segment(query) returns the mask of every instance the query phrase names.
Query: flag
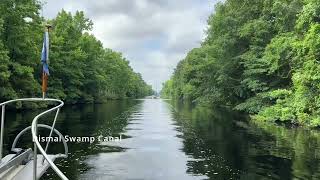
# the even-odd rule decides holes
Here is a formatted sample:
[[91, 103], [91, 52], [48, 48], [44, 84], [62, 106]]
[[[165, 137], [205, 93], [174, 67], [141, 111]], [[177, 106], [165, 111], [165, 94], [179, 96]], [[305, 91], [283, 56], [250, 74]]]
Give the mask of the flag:
[[43, 68], [43, 73], [46, 73], [44, 74], [49, 75], [49, 65], [48, 67], [49, 63], [49, 34], [47, 30], [44, 35], [44, 39], [43, 44], [41, 56], [41, 61]]
[[49, 32], [48, 34], [49, 28], [48, 31], [45, 31], [44, 37], [42, 50], [41, 57], [41, 61], [43, 69], [42, 76], [42, 88], [43, 98], [45, 98], [45, 96], [47, 89], [48, 82], [49, 70], [49, 37]]

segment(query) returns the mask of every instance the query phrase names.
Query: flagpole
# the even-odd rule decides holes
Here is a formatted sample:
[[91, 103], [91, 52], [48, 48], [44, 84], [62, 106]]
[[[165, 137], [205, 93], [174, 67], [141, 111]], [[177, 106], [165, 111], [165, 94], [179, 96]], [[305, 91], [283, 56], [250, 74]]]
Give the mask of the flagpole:
[[44, 89], [45, 85], [45, 75], [43, 71], [42, 73], [42, 98], [45, 99], [45, 87]]
[[[45, 99], [46, 95], [47, 88], [48, 82], [48, 76], [44, 71], [43, 69], [42, 76], [42, 98]], [[45, 27], [46, 27], [45, 31], [48, 32], [48, 35], [51, 27], [53, 27], [49, 24], [46, 24]], [[49, 53], [48, 51], [47, 53]]]

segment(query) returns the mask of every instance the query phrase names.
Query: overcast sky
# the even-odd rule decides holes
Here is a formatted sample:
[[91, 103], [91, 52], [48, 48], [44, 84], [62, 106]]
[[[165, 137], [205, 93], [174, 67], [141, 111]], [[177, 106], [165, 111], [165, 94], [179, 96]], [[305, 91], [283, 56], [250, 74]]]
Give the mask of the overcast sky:
[[147, 83], [152, 85], [154, 89], [161, 90], [161, 84], [170, 77], [177, 63], [186, 56], [187, 52], [193, 48], [200, 46], [200, 43], [205, 36], [206, 23], [209, 15], [213, 12], [214, 6], [217, 0], [121, 0], [41, 0], [46, 3], [43, 8], [43, 14], [45, 18], [54, 18], [61, 9], [73, 12], [80, 10], [84, 11], [85, 15], [91, 19], [94, 24], [92, 32], [103, 43], [104, 47], [119, 51], [129, 60], [131, 65], [135, 71], [141, 73], [144, 79]]

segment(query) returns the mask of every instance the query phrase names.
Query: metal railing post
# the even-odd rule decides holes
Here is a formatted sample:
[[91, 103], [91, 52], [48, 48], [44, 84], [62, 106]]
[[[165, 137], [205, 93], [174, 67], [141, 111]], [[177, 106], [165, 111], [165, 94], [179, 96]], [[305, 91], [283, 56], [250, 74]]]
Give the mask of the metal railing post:
[[[33, 175], [33, 180], [37, 180], [37, 147], [36, 140], [34, 140], [34, 160]], [[34, 133], [35, 131], [35, 136], [37, 136], [37, 121], [36, 119], [35, 125], [35, 129]]]
[[[60, 104], [41, 113], [36, 116], [32, 121], [31, 127], [32, 138], [34, 142], [34, 156], [33, 161], [34, 159], [33, 166], [33, 180], [37, 180], [37, 151], [39, 151], [43, 156], [48, 163], [48, 164], [56, 173], [60, 178], [64, 180], [68, 180], [68, 179], [54, 163], [46, 153], [45, 151], [38, 140], [38, 127], [40, 127], [37, 123], [39, 118], [45, 114], [49, 113], [55, 110], [57, 110], [57, 112], [56, 116], [57, 116], [59, 111], [58, 109], [64, 105], [64, 102], [60, 100], [56, 99], [46, 98], [47, 99], [39, 98], [20, 98], [22, 99], [17, 99], [11, 100], [1, 103], [0, 104], [2, 108], [1, 123], [0, 141], [0, 152], [2, 152], [3, 146], [2, 148], [1, 144], [3, 144], [3, 138], [4, 130], [3, 132], [4, 127], [5, 107], [3, 107], [7, 104], [20, 101], [42, 101], [59, 102]], [[65, 155], [62, 157], [67, 157], [68, 153], [68, 148], [65, 140], [63, 140], [64, 145], [65, 149]], [[63, 138], [62, 134], [60, 133], [57, 130], [53, 130], [60, 136]], [[52, 130], [53, 129], [52, 127], [41, 125], [45, 127]], [[2, 158], [2, 153], [0, 153], [0, 155]], [[55, 123], [53, 123], [53, 128], [54, 127]], [[54, 118], [57, 119], [57, 117]], [[1, 162], [1, 158], [0, 159]]]
[[3, 146], [3, 142], [4, 126], [5, 110], [5, 105], [2, 105], [1, 121], [1, 130], [0, 134], [1, 132], [0, 137], [0, 163], [2, 160]]
[[[57, 118], [60, 110], [60, 108], [58, 108], [55, 115], [51, 130], [50, 131], [49, 138], [47, 139], [50, 139], [55, 128], [54, 129], [56, 122]], [[45, 151], [46, 153], [50, 142], [49, 140], [46, 144]], [[45, 159], [43, 155], [42, 162], [43, 164]]]

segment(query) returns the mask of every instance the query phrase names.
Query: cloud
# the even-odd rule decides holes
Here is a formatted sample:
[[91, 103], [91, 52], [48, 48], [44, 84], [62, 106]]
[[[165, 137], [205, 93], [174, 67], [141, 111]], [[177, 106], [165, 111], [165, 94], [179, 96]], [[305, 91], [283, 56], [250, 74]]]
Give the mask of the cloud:
[[62, 8], [68, 11], [74, 12], [81, 9], [94, 23], [92, 33], [103, 43], [104, 47], [113, 49], [122, 52], [125, 57], [129, 60], [131, 65], [135, 71], [141, 73], [144, 79], [156, 89], [160, 90], [162, 83], [169, 78], [178, 62], [185, 57], [188, 51], [195, 47], [198, 47], [203, 38], [208, 16], [212, 13], [215, 1], [210, 2], [202, 0], [126, 0], [101, 0], [97, 1], [81, 0], [48, 0], [46, 4], [43, 8], [43, 13], [46, 18], [53, 18]]

